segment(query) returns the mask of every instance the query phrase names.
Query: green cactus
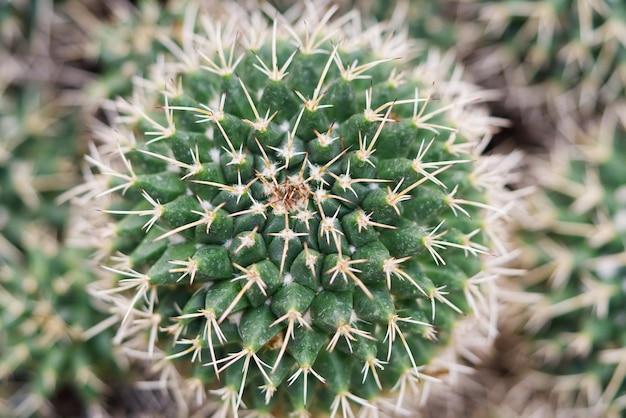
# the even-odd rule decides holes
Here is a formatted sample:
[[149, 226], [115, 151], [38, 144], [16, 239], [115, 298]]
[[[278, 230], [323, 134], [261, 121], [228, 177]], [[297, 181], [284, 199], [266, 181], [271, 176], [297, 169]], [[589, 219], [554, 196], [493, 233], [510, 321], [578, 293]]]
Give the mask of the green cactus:
[[53, 200], [60, 192], [74, 185], [79, 178], [74, 169], [79, 153], [78, 141], [71, 137], [76, 135], [74, 126], [68, 115], [61, 113], [70, 110], [54, 104], [51, 99], [52, 89], [43, 83], [30, 83], [26, 86], [10, 85], [3, 95], [0, 111], [0, 125], [4, 134], [0, 146], [0, 191], [2, 195], [0, 206], [0, 233], [4, 238], [6, 246], [15, 249], [1, 252], [0, 260], [17, 252], [14, 250], [22, 247], [21, 236], [25, 223], [38, 218], [46, 218], [46, 223], [60, 232], [63, 228], [67, 214], [67, 207], [60, 207]]
[[[192, 2], [187, 0], [175, 2], [159, 2], [155, 0], [143, 0], [138, 2], [120, 1], [105, 5], [92, 4], [80, 2], [69, 2], [60, 8], [59, 14], [63, 16], [73, 28], [72, 34], [73, 40], [67, 49], [80, 58], [96, 65], [97, 73], [82, 89], [82, 103], [96, 110], [103, 101], [120, 95], [127, 96], [132, 92], [133, 78], [144, 76], [149, 64], [157, 61], [159, 55], [166, 51], [166, 43], [179, 36], [184, 11]], [[103, 17], [97, 6], [106, 6], [107, 16]]]
[[[324, 414], [351, 416], [353, 406], [367, 412], [391, 411], [420, 380], [434, 380], [424, 371], [449, 343], [461, 317], [473, 313], [483, 316], [472, 337], [459, 343], [466, 348], [477, 342], [483, 329], [491, 327], [488, 290], [497, 276], [493, 267], [503, 257], [498, 226], [503, 213], [510, 159], [480, 156], [495, 123], [475, 104], [483, 93], [457, 78], [459, 73], [435, 55], [421, 64], [401, 58], [413, 56], [411, 43], [400, 35], [387, 33], [382, 25], [362, 29], [357, 14], [332, 17], [334, 9], [309, 1], [302, 17], [289, 21], [270, 8], [249, 10], [215, 2], [198, 12], [198, 25], [186, 24], [180, 46], [147, 73], [151, 74], [128, 100], [119, 99], [111, 127], [98, 127], [98, 147], [88, 159], [95, 171], [81, 189], [100, 209], [88, 223], [79, 222], [90, 244], [96, 241], [103, 264], [117, 277], [95, 291], [121, 322], [116, 341], [132, 349], [136, 357], [157, 362], [158, 383], [178, 396], [203, 402], [208, 393], [212, 400], [204, 406], [217, 416], [235, 414], [245, 406], [261, 416]], [[388, 395], [399, 398], [389, 406], [384, 400]]]
[[[542, 187], [528, 199], [530, 209], [521, 216], [521, 236], [526, 244], [522, 259], [529, 272], [524, 282], [525, 287], [509, 292], [504, 311], [507, 325], [526, 336], [528, 348], [533, 354], [535, 371], [527, 372], [518, 386], [550, 392], [558, 410], [565, 414], [575, 412], [587, 416], [618, 417], [624, 414], [626, 372], [624, 332], [624, 279], [626, 272], [625, 246], [626, 238], [626, 198], [624, 160], [626, 156], [625, 111], [613, 108], [603, 116], [601, 122], [584, 129], [569, 121], [562, 121], [561, 131], [572, 143], [561, 143], [551, 152], [549, 162], [538, 158], [532, 162], [533, 181]], [[522, 396], [524, 390], [510, 396]]]
[[104, 397], [108, 383], [122, 381], [115, 357], [117, 352], [106, 333], [99, 333], [87, 341], [85, 331], [101, 322], [104, 317], [89, 301], [86, 285], [96, 279], [85, 266], [86, 252], [63, 246], [69, 204], [59, 205], [55, 202], [60, 194], [78, 183], [78, 162], [85, 150], [81, 148], [80, 133], [82, 126], [75, 107], [66, 101], [67, 79], [61, 79], [68, 67], [58, 60], [52, 48], [56, 34], [55, 5], [52, 1], [14, 1], [0, 7], [0, 132], [0, 415], [10, 417], [100, 415], [104, 412]]
[[[32, 224], [23, 232], [28, 248], [25, 265], [18, 265], [10, 262], [0, 267], [0, 380], [2, 384], [0, 398], [4, 398], [5, 416], [58, 416], [66, 414], [100, 414], [104, 412], [103, 397], [113, 379], [120, 381], [121, 372], [115, 356], [118, 351], [111, 343], [111, 334], [100, 332], [87, 340], [87, 331], [102, 321], [104, 315], [95, 311], [85, 290], [86, 285], [96, 278], [84, 269], [85, 252], [74, 249], [61, 249], [53, 236], [44, 231], [42, 225]], [[71, 410], [80, 412], [63, 412], [64, 402], [54, 400], [62, 390], [72, 394]]]
[[602, 111], [608, 104], [623, 96], [626, 83], [626, 44], [622, 36], [626, 28], [626, 7], [623, 1], [603, 0], [579, 1], [539, 0], [503, 1], [497, 2], [469, 0], [464, 2], [466, 12], [465, 17], [471, 26], [479, 25], [484, 31], [484, 36], [477, 38], [477, 43], [468, 44], [475, 60], [473, 73], [480, 80], [492, 79], [496, 75], [503, 76], [514, 102], [527, 113], [528, 108], [546, 105], [557, 116], [578, 112], [585, 116], [591, 116], [597, 110]]
[[28, 7], [27, 2], [16, 2], [0, 7], [0, 18], [8, 32], [0, 31], [0, 168], [0, 195], [0, 261], [19, 256], [21, 246], [21, 231], [28, 221], [46, 216], [48, 225], [58, 230], [63, 228], [66, 208], [60, 208], [52, 202], [59, 192], [74, 185], [79, 177], [74, 174], [72, 157], [80, 155], [76, 141], [66, 139], [75, 137], [76, 132], [69, 110], [48, 78], [51, 74], [42, 74], [41, 68], [55, 69], [56, 64], [47, 50], [50, 34], [46, 30], [49, 26], [48, 5], [43, 2], [36, 7]]
[[412, 36], [423, 42], [426, 47], [436, 47], [446, 51], [455, 47], [459, 44], [469, 41], [464, 37], [468, 34], [462, 32], [467, 26], [453, 24], [454, 16], [455, 1], [443, 0], [434, 2], [422, 0], [396, 0], [385, 2], [373, 0], [354, 0], [358, 7], [366, 13], [370, 13], [378, 20], [390, 19], [393, 26], [401, 28], [406, 26]]

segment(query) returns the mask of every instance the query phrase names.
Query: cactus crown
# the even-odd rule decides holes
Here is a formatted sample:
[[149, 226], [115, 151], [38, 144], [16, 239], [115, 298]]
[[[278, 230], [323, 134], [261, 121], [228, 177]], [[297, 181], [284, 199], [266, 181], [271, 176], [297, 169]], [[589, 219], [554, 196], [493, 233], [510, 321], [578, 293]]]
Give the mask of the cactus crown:
[[[477, 91], [456, 78], [450, 67], [436, 59], [413, 68], [406, 63], [413, 54], [410, 43], [399, 34], [387, 34], [381, 24], [363, 30], [357, 13], [332, 18], [333, 10], [308, 3], [303, 18], [291, 22], [272, 11], [270, 24], [260, 10], [247, 11], [231, 4], [213, 7], [211, 15], [185, 19], [181, 46], [168, 42], [171, 54], [154, 67], [131, 99], [117, 101], [118, 123], [97, 133], [102, 145], [88, 158], [97, 172], [86, 186], [88, 196], [118, 196], [105, 211], [114, 225], [113, 237], [100, 247], [112, 256], [104, 263], [120, 280], [97, 292], [101, 299], [110, 303], [121, 322], [117, 339], [140, 357], [159, 359], [160, 379], [184, 397], [193, 391], [201, 401], [208, 391], [223, 402], [219, 414], [245, 406], [263, 414], [291, 412], [304, 415], [312, 411], [349, 415], [353, 404], [375, 412], [390, 391], [402, 395], [423, 376], [422, 369], [448, 340], [460, 315], [486, 307], [482, 286], [493, 278], [479, 254], [498, 252], [487, 235], [504, 210], [491, 207], [491, 192], [501, 189], [506, 177], [495, 171], [493, 159], [479, 157], [492, 121], [469, 103], [476, 101]], [[227, 11], [218, 24], [219, 7]]]

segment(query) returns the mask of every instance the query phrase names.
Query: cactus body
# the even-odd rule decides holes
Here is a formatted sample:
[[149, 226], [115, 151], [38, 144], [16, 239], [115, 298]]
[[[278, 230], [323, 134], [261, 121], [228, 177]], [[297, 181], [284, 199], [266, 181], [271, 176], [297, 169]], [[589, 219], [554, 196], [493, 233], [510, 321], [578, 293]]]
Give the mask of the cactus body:
[[70, 205], [59, 205], [54, 199], [78, 182], [77, 161], [84, 152], [80, 143], [81, 123], [74, 106], [68, 105], [63, 88], [80, 84], [77, 80], [68, 81], [63, 75], [70, 72], [51, 47], [57, 34], [56, 5], [51, 1], [14, 1], [0, 5], [0, 172], [0, 415], [13, 417], [101, 415], [105, 413], [103, 398], [108, 388], [106, 382], [120, 377], [111, 338], [106, 331], [98, 333], [88, 342], [84, 332], [103, 321], [104, 315], [94, 309], [85, 286], [96, 277], [85, 269], [86, 252], [62, 245]]
[[2, 385], [0, 396], [3, 401], [3, 415], [20, 417], [101, 414], [105, 411], [103, 399], [112, 380], [121, 377], [121, 370], [117, 364], [116, 355], [109, 332], [97, 332], [92, 339], [87, 339], [87, 331], [104, 319], [104, 315], [95, 310], [85, 289], [87, 284], [95, 278], [84, 269], [85, 252], [74, 249], [60, 249], [53, 235], [42, 231], [44, 226], [32, 224], [24, 229], [22, 238], [26, 246], [23, 265], [10, 260], [0, 268], [0, 352], [0, 378]]
[[593, 115], [596, 110], [602, 111], [609, 104], [623, 96], [626, 83], [626, 51], [623, 37], [626, 9], [623, 2], [606, 0], [580, 1], [533, 1], [466, 2], [466, 8], [472, 10], [469, 14], [471, 21], [478, 20], [485, 33], [475, 44], [469, 46], [476, 59], [475, 71], [476, 77], [487, 80], [497, 74], [502, 74], [513, 99], [508, 102], [526, 111], [535, 107], [545, 105], [558, 117], [575, 111], [587, 117]]
[[113, 226], [112, 239], [99, 239], [106, 268], [117, 275], [117, 282], [99, 289], [99, 297], [112, 305], [121, 322], [116, 340], [132, 348], [139, 358], [157, 360], [162, 385], [184, 397], [192, 393], [209, 408], [218, 401], [215, 414], [235, 413], [245, 407], [263, 416], [322, 414], [351, 416], [353, 407], [373, 413], [384, 409], [383, 396], [402, 394], [422, 377], [422, 370], [449, 341], [461, 314], [488, 310], [481, 282], [491, 283], [492, 276], [481, 254], [498, 254], [487, 213], [497, 220], [504, 211], [492, 198], [494, 191], [501, 192], [507, 176], [494, 167], [501, 160], [478, 155], [491, 130], [489, 118], [468, 103], [481, 94], [459, 80], [445, 80], [450, 68], [443, 65], [431, 73], [427, 62], [414, 68], [401, 57], [411, 55], [410, 43], [399, 36], [385, 35], [382, 25], [363, 31], [355, 14], [334, 17], [319, 4], [307, 3], [305, 17], [291, 21], [273, 12], [270, 23], [260, 10], [245, 10], [228, 3], [221, 21], [218, 4], [211, 4], [211, 15], [200, 14], [200, 27], [188, 24], [181, 45], [162, 65], [151, 68], [155, 78], [146, 80], [130, 100], [118, 100], [118, 124], [99, 132], [100, 147], [88, 158], [96, 170], [87, 193], [105, 198], [99, 205], [109, 216], [103, 222]]
[[532, 164], [540, 190], [529, 198], [531, 211], [520, 217], [524, 229], [519, 233], [526, 243], [523, 259], [529, 272], [524, 282], [525, 288], [510, 293], [504, 308], [507, 325], [514, 327], [525, 336], [527, 349], [532, 353], [532, 366], [535, 370], [526, 372], [517, 390], [509, 397], [525, 403], [523, 387], [546, 390], [560, 415], [616, 417], [623, 415], [625, 373], [623, 324], [625, 316], [623, 300], [626, 265], [624, 258], [626, 200], [625, 196], [623, 159], [626, 155], [623, 112], [621, 123], [614, 108], [603, 116], [602, 121], [583, 130], [574, 124], [563, 124], [562, 130], [573, 143], [562, 144], [552, 152], [549, 162], [536, 158]]

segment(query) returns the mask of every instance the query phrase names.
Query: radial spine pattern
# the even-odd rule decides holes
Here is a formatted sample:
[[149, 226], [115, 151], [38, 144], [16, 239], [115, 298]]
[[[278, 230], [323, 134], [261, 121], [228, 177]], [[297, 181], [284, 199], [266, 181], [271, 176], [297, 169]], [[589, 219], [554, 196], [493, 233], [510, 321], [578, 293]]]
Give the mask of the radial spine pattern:
[[[494, 323], [489, 307], [493, 300], [485, 289], [494, 286], [499, 261], [505, 258], [499, 227], [510, 199], [504, 190], [512, 159], [480, 156], [495, 124], [476, 103], [489, 95], [460, 80], [460, 71], [437, 54], [421, 63], [411, 62], [413, 47], [400, 33], [386, 33], [382, 25], [363, 28], [357, 13], [333, 16], [334, 10], [319, 2], [306, 4], [299, 19], [291, 20], [271, 10], [246, 10], [232, 4], [210, 4], [211, 14], [191, 9], [184, 23], [181, 45], [167, 44], [171, 52], [152, 67], [149, 78], [140, 80], [132, 98], [117, 100], [114, 126], [97, 130], [99, 145], [88, 158], [94, 170], [84, 187], [86, 200], [92, 197], [106, 219], [88, 229], [97, 238], [103, 265], [118, 278], [95, 292], [119, 319], [118, 341], [134, 356], [155, 361], [161, 387], [205, 405], [216, 416], [227, 416], [247, 407], [260, 416], [353, 415], [354, 407], [369, 413], [399, 408], [407, 391], [435, 379], [422, 371], [449, 342], [460, 317], [470, 313], [480, 315], [475, 339]], [[386, 404], [386, 395], [398, 399]]]

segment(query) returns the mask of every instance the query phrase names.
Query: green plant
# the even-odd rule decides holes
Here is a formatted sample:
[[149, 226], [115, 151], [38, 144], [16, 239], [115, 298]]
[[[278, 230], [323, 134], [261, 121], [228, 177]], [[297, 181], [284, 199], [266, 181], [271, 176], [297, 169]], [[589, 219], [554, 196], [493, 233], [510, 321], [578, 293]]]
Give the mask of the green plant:
[[[81, 90], [83, 104], [97, 110], [103, 101], [122, 95], [127, 96], [132, 92], [133, 78], [144, 76], [143, 72], [167, 50], [166, 44], [178, 38], [184, 10], [188, 7], [192, 7], [193, 1], [161, 2], [154, 0], [144, 0], [133, 2], [123, 0], [104, 4], [93, 2], [68, 2], [58, 10], [73, 30], [67, 36], [70, 40], [64, 48], [70, 57], [85, 60], [95, 66], [96, 73]], [[99, 10], [104, 6], [105, 10]]]
[[466, 13], [461, 13], [471, 27], [477, 20], [484, 29], [484, 36], [477, 39], [477, 43], [468, 45], [473, 55], [473, 74], [480, 80], [488, 80], [497, 76], [503, 78], [510, 92], [508, 102], [523, 110], [523, 116], [528, 117], [528, 111], [539, 106], [550, 109], [556, 118], [569, 115], [574, 111], [586, 116], [592, 116], [596, 110], [601, 111], [610, 103], [623, 96], [626, 83], [626, 51], [623, 36], [625, 29], [626, 8], [623, 2], [610, 0], [574, 1], [531, 0], [494, 2], [469, 0], [463, 3]]
[[14, 1], [0, 5], [0, 93], [0, 401], [0, 415], [12, 417], [98, 415], [104, 412], [104, 394], [108, 391], [104, 381], [122, 380], [109, 334], [101, 333], [87, 341], [85, 331], [103, 320], [104, 316], [92, 306], [85, 286], [96, 278], [85, 266], [86, 252], [63, 245], [69, 204], [59, 205], [54, 201], [61, 193], [78, 183], [77, 162], [85, 151], [81, 148], [80, 133], [82, 126], [75, 107], [66, 101], [66, 79], [61, 79], [68, 67], [58, 60], [52, 47], [56, 33], [55, 4], [51, 1]]
[[[85, 289], [87, 284], [96, 278], [85, 269], [86, 252], [69, 248], [61, 249], [54, 236], [45, 230], [42, 224], [33, 223], [25, 227], [22, 238], [27, 248], [23, 265], [10, 261], [0, 267], [0, 369], [1, 393], [5, 410], [2, 415], [19, 417], [100, 414], [105, 410], [103, 399], [112, 380], [120, 381], [122, 372], [117, 362], [117, 350], [111, 343], [112, 335], [101, 332], [88, 340], [86, 331], [103, 320], [104, 314], [96, 312]], [[61, 393], [65, 393], [65, 399], [58, 399]]]
[[0, 203], [0, 260], [16, 260], [22, 247], [21, 230], [33, 219], [45, 217], [49, 226], [59, 231], [63, 228], [66, 209], [56, 206], [53, 201], [60, 191], [75, 184], [78, 178], [71, 169], [80, 153], [75, 128], [69, 107], [63, 104], [61, 96], [46, 72], [57, 67], [47, 48], [50, 39], [49, 4], [42, 2], [36, 7], [28, 7], [27, 2], [14, 2], [0, 7], [3, 29], [0, 33], [0, 131], [0, 192], [2, 196]]
[[626, 153], [626, 136], [624, 132], [625, 109], [615, 106], [604, 114], [601, 121], [582, 128], [570, 120], [561, 121], [561, 133], [567, 140], [559, 143], [546, 160], [535, 156], [529, 164], [533, 175], [530, 181], [541, 187], [527, 199], [528, 210], [517, 216], [521, 223], [520, 236], [524, 250], [521, 260], [529, 272], [521, 283], [522, 287], [507, 293], [504, 324], [524, 336], [526, 349], [532, 356], [531, 365], [509, 397], [526, 404], [524, 396], [546, 390], [560, 415], [582, 414], [579, 416], [618, 417], [624, 414], [626, 394], [625, 390], [626, 374], [624, 327], [624, 280], [626, 272], [625, 246], [626, 238], [626, 198], [624, 160]]
[[421, 0], [396, 0], [385, 2], [373, 0], [355, 0], [355, 2], [364, 13], [370, 13], [376, 20], [381, 21], [389, 19], [392, 26], [402, 30], [406, 29], [424, 47], [430, 48], [434, 47], [444, 50], [449, 50], [469, 41], [467, 36], [472, 34], [464, 32], [467, 26], [454, 24], [454, 10], [456, 6], [456, 1], [443, 0], [434, 2]]
[[460, 71], [436, 54], [421, 62], [411, 62], [412, 43], [399, 34], [387, 33], [382, 24], [364, 29], [355, 13], [333, 18], [334, 8], [306, 2], [303, 16], [289, 22], [273, 10], [245, 10], [232, 3], [210, 3], [210, 12], [189, 10], [179, 47], [170, 43], [171, 53], [153, 67], [131, 98], [118, 100], [111, 127], [99, 126], [95, 135], [99, 145], [88, 158], [95, 171], [77, 192], [84, 192], [83, 204], [93, 198], [101, 216], [80, 225], [115, 279], [93, 290], [120, 322], [116, 340], [136, 357], [155, 362], [160, 386], [183, 398], [201, 402], [208, 393], [213, 400], [204, 406], [217, 415], [236, 414], [244, 406], [262, 416], [317, 413], [352, 415], [352, 406], [373, 414], [395, 408], [383, 399], [393, 395], [401, 405], [407, 390], [416, 389], [419, 380], [436, 380], [424, 371], [450, 342], [461, 317], [474, 313], [482, 318], [467, 340], [458, 343], [466, 349], [480, 339], [484, 327], [492, 331], [490, 286], [498, 275], [497, 264], [504, 256], [499, 225], [508, 198], [504, 189], [512, 159], [481, 155], [495, 124], [476, 103], [484, 93], [459, 79]]
[[74, 185], [78, 180], [78, 176], [72, 167], [79, 154], [78, 142], [74, 137], [76, 133], [70, 117], [66, 113], [70, 108], [61, 106], [50, 99], [53, 89], [45, 84], [33, 82], [23, 86], [10, 84], [4, 92], [0, 105], [0, 126], [4, 134], [0, 146], [0, 191], [3, 197], [0, 206], [0, 231], [6, 243], [0, 259], [8, 258], [18, 253], [22, 245], [21, 238], [22, 230], [28, 222], [38, 218], [45, 218], [48, 225], [62, 231], [67, 214], [67, 207], [60, 207], [53, 201], [59, 192]]

